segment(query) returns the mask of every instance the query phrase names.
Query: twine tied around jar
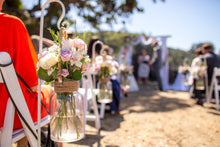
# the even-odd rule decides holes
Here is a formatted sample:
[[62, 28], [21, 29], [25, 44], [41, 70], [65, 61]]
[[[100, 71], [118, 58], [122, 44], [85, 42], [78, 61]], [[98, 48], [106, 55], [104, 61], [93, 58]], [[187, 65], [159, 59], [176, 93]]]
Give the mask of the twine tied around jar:
[[54, 88], [55, 92], [74, 92], [78, 91], [79, 85], [79, 81], [76, 81], [68, 79], [64, 79], [61, 84], [59, 81], [55, 81], [54, 84]]

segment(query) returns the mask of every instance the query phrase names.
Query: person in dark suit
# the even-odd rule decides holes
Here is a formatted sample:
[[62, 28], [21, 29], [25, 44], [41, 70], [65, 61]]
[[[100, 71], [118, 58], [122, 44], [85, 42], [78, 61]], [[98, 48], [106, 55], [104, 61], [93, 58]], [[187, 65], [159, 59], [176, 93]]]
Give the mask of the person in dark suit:
[[150, 65], [152, 65], [155, 73], [156, 75], [157, 80], [159, 89], [161, 91], [163, 91], [162, 83], [160, 74], [161, 64], [162, 66], [161, 59], [161, 48], [159, 46], [157, 41], [155, 39], [152, 44], [153, 46], [153, 54], [152, 58], [150, 62]]
[[216, 55], [213, 51], [213, 47], [212, 44], [208, 43], [204, 43], [206, 44], [203, 44], [202, 48], [203, 56], [201, 56], [201, 59], [205, 61], [207, 65], [208, 82], [208, 86], [212, 85], [211, 84], [212, 77], [214, 68], [216, 67], [220, 67], [220, 56]]
[[[213, 71], [215, 67], [220, 67], [220, 56], [216, 55], [213, 51], [213, 45], [209, 43], [205, 43], [204, 45], [203, 43], [202, 49], [203, 55], [201, 56], [201, 60], [205, 62], [207, 66], [207, 73], [208, 87], [206, 87], [206, 91], [207, 89], [211, 84], [212, 77], [213, 75]], [[203, 101], [201, 101], [201, 98], [198, 102], [197, 100], [197, 104], [203, 105]]]

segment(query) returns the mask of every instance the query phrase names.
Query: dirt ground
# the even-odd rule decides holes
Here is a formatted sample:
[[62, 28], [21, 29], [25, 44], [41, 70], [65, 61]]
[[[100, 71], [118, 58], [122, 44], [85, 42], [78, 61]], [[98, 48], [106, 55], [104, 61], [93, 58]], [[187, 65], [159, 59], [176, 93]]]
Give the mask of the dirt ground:
[[69, 143], [65, 143], [63, 147], [220, 147], [220, 111], [216, 111], [216, 104], [211, 104], [208, 110], [205, 103], [203, 107], [195, 104], [195, 100], [189, 98], [188, 92], [172, 91], [165, 91], [161, 92], [155, 89], [155, 84], [151, 83], [150, 86], [151, 89], [147, 89], [144, 86], [140, 87], [140, 91], [138, 92], [129, 93], [128, 98], [122, 98], [120, 106], [120, 114], [111, 114], [107, 112], [105, 114], [105, 118], [101, 120], [101, 130], [97, 133], [94, 122], [88, 122], [86, 126], [86, 138], [77, 142]]
[[129, 98], [121, 98], [120, 114], [113, 115], [109, 113], [105, 113], [105, 118], [101, 120], [101, 125], [102, 127], [99, 133], [96, 133], [94, 122], [89, 122], [86, 126], [86, 138], [77, 142], [64, 144], [64, 147], [106, 147], [220, 147], [220, 111], [216, 111], [213, 103], [208, 110], [205, 106], [201, 106], [194, 104], [194, 100], [189, 98], [188, 92], [168, 91], [161, 92], [155, 89], [155, 87], [151, 85], [151, 89], [149, 90], [142, 86], [139, 92], [129, 93]]

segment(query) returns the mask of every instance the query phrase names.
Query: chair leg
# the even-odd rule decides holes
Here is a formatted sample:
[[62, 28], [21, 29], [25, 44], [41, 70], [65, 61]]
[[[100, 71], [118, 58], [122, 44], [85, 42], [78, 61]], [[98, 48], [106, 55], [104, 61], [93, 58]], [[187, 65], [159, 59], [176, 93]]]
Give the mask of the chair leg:
[[209, 108], [209, 104], [211, 100], [212, 96], [212, 94], [211, 94], [213, 90], [213, 86], [211, 84], [210, 88], [209, 86], [206, 86], [206, 92], [207, 106], [205, 107]]
[[95, 125], [97, 130], [98, 133], [100, 128], [101, 128], [100, 117], [98, 112], [97, 101], [96, 103], [96, 98], [93, 87], [92, 79], [90, 74], [88, 74], [88, 79], [91, 90], [92, 96], [92, 101], [94, 113], [96, 117]]
[[14, 121], [14, 117], [15, 109], [13, 105], [11, 100], [9, 99], [7, 103], [7, 108], [5, 113], [4, 126], [2, 131], [1, 138], [0, 146], [3, 147], [11, 146], [12, 142], [13, 127]]
[[100, 116], [101, 119], [103, 119], [105, 114], [105, 106], [106, 104], [105, 103], [101, 103]]
[[215, 87], [215, 91], [216, 105], [216, 109], [219, 110], [220, 110], [219, 97], [218, 84], [218, 82], [216, 80]]

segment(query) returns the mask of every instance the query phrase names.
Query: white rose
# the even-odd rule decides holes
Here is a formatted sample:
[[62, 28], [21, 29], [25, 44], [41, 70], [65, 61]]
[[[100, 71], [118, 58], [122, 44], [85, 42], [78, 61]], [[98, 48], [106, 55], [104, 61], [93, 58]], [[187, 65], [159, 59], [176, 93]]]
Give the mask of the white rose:
[[75, 64], [77, 67], [81, 67], [82, 66], [82, 62], [75, 62]]
[[70, 40], [66, 40], [62, 41], [63, 49], [65, 49], [72, 50], [73, 46], [74, 39], [73, 41], [73, 39], [68, 39]]
[[72, 65], [76, 65], [77, 67], [81, 67], [82, 65], [82, 64], [81, 60], [83, 56], [79, 53], [77, 51], [75, 54], [74, 52], [71, 62], [70, 60], [71, 64]]
[[112, 67], [110, 73], [111, 71], [111, 75], [113, 75], [117, 74], [117, 69], [114, 67]]
[[97, 56], [95, 59], [96, 64], [102, 64], [103, 62], [103, 57], [101, 56]]
[[58, 57], [53, 53], [49, 53], [47, 54], [39, 60], [39, 66], [42, 67], [42, 68], [47, 70], [51, 68], [51, 66], [54, 66], [58, 61]]
[[57, 45], [54, 45], [48, 48], [49, 52], [54, 53], [52, 52], [57, 52], [59, 48]]
[[110, 60], [105, 60], [103, 63], [104, 66], [111, 67], [112, 61]]
[[107, 55], [106, 58], [106, 60], [112, 60], [112, 56]]

